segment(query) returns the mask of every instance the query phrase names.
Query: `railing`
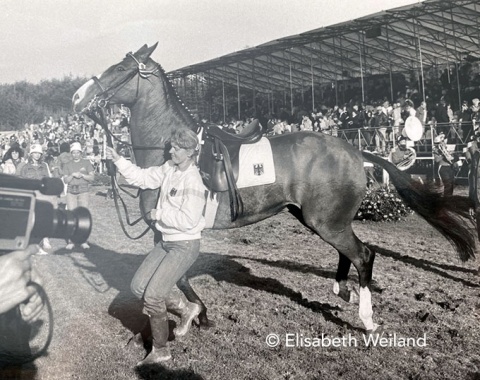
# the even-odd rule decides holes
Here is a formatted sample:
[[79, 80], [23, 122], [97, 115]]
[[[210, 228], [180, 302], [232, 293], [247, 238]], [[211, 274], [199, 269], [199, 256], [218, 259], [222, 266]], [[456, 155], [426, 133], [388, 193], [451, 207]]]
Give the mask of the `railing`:
[[[451, 123], [438, 123], [434, 126], [426, 125], [424, 134], [420, 140], [411, 143], [416, 152], [419, 163], [425, 161], [428, 167], [430, 161], [433, 169], [433, 161], [434, 159], [432, 150], [434, 143], [434, 138], [439, 134], [436, 132], [444, 132], [446, 137], [447, 146], [452, 147], [449, 151], [453, 154], [457, 154], [460, 160], [465, 160], [464, 150], [473, 134], [473, 126], [470, 125], [464, 134], [461, 126], [451, 127]], [[384, 150], [385, 155], [396, 145], [396, 139], [404, 126], [399, 127], [388, 127], [385, 137], [378, 127], [372, 127], [356, 129], [338, 129], [336, 132], [337, 137], [344, 139], [361, 150], [367, 149], [370, 151]], [[456, 179], [467, 179], [468, 175], [466, 168], [463, 168], [456, 173]]]

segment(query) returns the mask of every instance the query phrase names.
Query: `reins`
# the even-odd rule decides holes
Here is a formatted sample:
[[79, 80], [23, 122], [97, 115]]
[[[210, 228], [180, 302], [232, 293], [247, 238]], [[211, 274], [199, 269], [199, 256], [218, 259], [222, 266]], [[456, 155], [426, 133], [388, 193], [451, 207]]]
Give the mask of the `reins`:
[[[137, 236], [133, 237], [128, 231], [121, 214], [119, 200], [124, 211], [126, 222], [130, 227], [134, 226], [142, 220], [147, 220], [144, 214], [132, 222], [130, 219], [126, 203], [120, 194], [119, 189], [121, 190], [133, 198], [138, 198], [140, 195], [140, 189], [138, 189], [136, 195], [133, 194], [119, 184], [116, 177], [116, 169], [113, 163], [109, 160], [107, 160], [107, 172], [110, 177], [113, 198], [118, 219], [123, 232], [130, 240], [137, 240], [143, 237], [151, 228], [153, 232], [153, 228], [149, 223], [145, 230]], [[102, 126], [102, 128], [106, 131], [107, 145], [114, 149], [112, 137], [116, 137], [109, 131], [105, 116], [105, 108], [98, 108], [95, 111], [88, 112], [87, 114], [93, 121]]]
[[[134, 60], [137, 65], [136, 69], [131, 71], [126, 77], [106, 88], [96, 76], [91, 78], [100, 90], [100, 93], [96, 94], [83, 111], [88, 116], [95, 122], [101, 126], [105, 132], [108, 146], [113, 148], [113, 140], [129, 147], [134, 151], [139, 150], [164, 150], [166, 145], [165, 140], [162, 138], [159, 145], [151, 146], [140, 146], [130, 143], [122, 141], [109, 130], [105, 115], [106, 111], [109, 106], [109, 102], [119, 90], [137, 75], [137, 86], [135, 98], [139, 96], [140, 79], [149, 79], [151, 75], [158, 77], [162, 70], [158, 63], [153, 70], [147, 70], [145, 63], [141, 62], [135, 57], [133, 53], [128, 53], [126, 56]], [[111, 161], [107, 161], [107, 172], [111, 179], [111, 186], [117, 214], [121, 227], [125, 235], [132, 240], [136, 240], [142, 238], [151, 228], [154, 232], [153, 222], [148, 226], [140, 235], [133, 237], [129, 234], [123, 220], [120, 210], [119, 201], [122, 205], [125, 215], [126, 223], [130, 226], [134, 226], [142, 219], [147, 221], [146, 215], [142, 214], [139, 218], [132, 222], [130, 220], [126, 204], [120, 194], [119, 189], [133, 198], [138, 198], [140, 195], [140, 189], [138, 189], [136, 196], [120, 185], [117, 180], [115, 166]]]

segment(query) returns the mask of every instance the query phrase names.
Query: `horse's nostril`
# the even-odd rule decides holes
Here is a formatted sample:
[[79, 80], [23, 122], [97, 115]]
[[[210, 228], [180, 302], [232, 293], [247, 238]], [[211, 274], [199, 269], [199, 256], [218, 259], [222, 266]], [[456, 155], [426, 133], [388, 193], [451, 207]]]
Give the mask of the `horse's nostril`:
[[80, 97], [79, 96], [76, 92], [73, 97], [73, 102], [74, 102], [78, 101]]

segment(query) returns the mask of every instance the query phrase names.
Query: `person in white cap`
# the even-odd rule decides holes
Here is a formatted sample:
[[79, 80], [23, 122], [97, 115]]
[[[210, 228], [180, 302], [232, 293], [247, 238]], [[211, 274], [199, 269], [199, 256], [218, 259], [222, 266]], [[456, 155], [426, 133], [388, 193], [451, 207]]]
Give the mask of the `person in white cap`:
[[[78, 142], [73, 142], [70, 147], [70, 152], [72, 157], [71, 161], [66, 163], [63, 167], [63, 179], [67, 186], [67, 193], [66, 200], [68, 209], [72, 210], [80, 206], [88, 208], [89, 202], [89, 185], [94, 179], [94, 169], [90, 161], [90, 160], [82, 158], [82, 145]], [[66, 249], [70, 250], [74, 248], [74, 244], [72, 242], [68, 242]], [[86, 242], [81, 245], [83, 249], [89, 249], [90, 245]]]
[[[39, 144], [33, 144], [30, 146], [28, 162], [22, 167], [19, 173], [20, 177], [38, 180], [40, 180], [45, 177], [52, 177], [50, 170], [48, 166], [42, 159], [43, 153], [43, 147]], [[37, 254], [42, 255], [48, 254], [47, 250], [51, 249], [50, 242], [48, 238], [44, 238], [40, 244], [40, 248]], [[48, 200], [51, 200], [49, 196]]]

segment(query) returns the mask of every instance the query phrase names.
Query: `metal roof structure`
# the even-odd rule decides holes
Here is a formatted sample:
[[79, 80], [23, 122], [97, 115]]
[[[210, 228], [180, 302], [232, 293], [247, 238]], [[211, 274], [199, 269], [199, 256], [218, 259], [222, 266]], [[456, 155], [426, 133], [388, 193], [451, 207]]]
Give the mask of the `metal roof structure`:
[[203, 62], [178, 69], [168, 73], [169, 78], [173, 80], [195, 75], [262, 92], [283, 91], [287, 88], [304, 88], [316, 84], [389, 73], [419, 71], [429, 67], [454, 64], [468, 57], [475, 60], [480, 59], [480, 0], [427, 0], [422, 2], [380, 12], [350, 21], [316, 29], [299, 34], [279, 39]]

